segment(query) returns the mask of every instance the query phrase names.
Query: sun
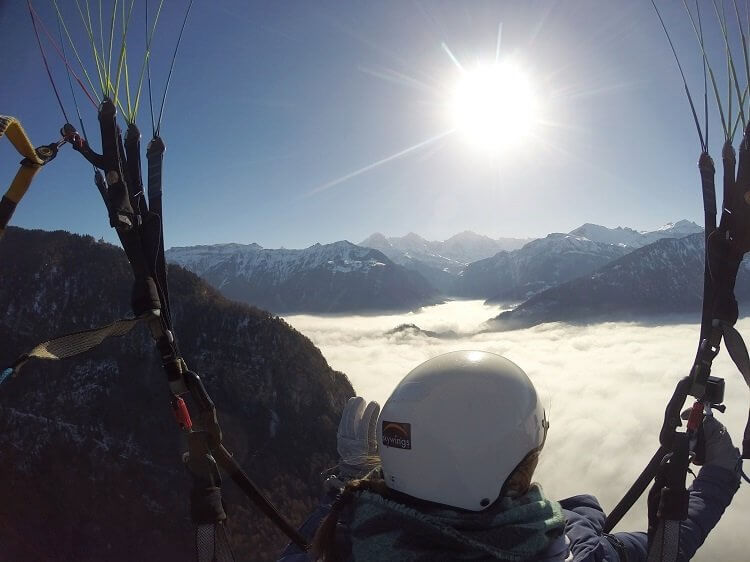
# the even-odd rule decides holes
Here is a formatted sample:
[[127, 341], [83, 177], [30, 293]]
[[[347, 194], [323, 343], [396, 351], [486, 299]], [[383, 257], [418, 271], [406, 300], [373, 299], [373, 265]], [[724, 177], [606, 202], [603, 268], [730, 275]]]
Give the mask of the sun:
[[465, 70], [455, 88], [450, 103], [450, 112], [454, 127], [468, 143], [480, 149], [495, 152], [517, 145], [529, 137], [539, 120], [539, 104], [529, 77], [518, 64], [511, 61], [506, 61], [490, 64], [482, 64], [472, 69]]

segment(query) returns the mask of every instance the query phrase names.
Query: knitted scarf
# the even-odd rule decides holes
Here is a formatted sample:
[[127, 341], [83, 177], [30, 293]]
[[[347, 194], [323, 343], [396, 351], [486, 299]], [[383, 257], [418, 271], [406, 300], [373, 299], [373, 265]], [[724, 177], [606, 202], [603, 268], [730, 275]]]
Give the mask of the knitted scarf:
[[357, 492], [350, 524], [353, 559], [358, 562], [382, 561], [417, 562], [457, 560], [494, 560], [515, 561], [530, 560], [545, 550], [553, 540], [564, 533], [565, 519], [559, 503], [545, 499], [540, 487], [534, 483], [525, 495], [515, 498], [504, 497], [482, 512], [462, 512], [438, 506], [418, 510], [371, 492]]

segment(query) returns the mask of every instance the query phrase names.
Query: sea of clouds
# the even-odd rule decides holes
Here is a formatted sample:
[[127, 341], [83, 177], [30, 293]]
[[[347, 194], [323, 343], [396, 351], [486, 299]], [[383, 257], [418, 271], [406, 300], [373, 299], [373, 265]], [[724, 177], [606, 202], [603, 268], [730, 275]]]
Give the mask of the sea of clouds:
[[[552, 425], [536, 476], [550, 498], [561, 498], [583, 493], [595, 494], [606, 511], [611, 510], [656, 451], [665, 406], [678, 380], [688, 373], [695, 355], [699, 325], [672, 318], [669, 322], [611, 323], [582, 326], [554, 323], [512, 332], [486, 332], [482, 323], [502, 310], [479, 301], [454, 301], [401, 315], [330, 317], [295, 315], [284, 318], [318, 346], [332, 367], [347, 374], [358, 394], [383, 404], [397, 383], [416, 365], [439, 354], [460, 349], [477, 349], [498, 353], [514, 361], [525, 370], [541, 394]], [[747, 560], [750, 543], [746, 530], [750, 509], [750, 487], [743, 484], [729, 509], [693, 560]], [[714, 363], [713, 375], [726, 378], [726, 413], [717, 416], [728, 427], [735, 443], [740, 445], [750, 399], [748, 389], [724, 349]], [[615, 530], [629, 531], [646, 530], [645, 494]], [[435, 332], [455, 332], [455, 337], [437, 338], [413, 332], [386, 333], [405, 322]], [[750, 339], [750, 319], [742, 319], [736, 327]]]

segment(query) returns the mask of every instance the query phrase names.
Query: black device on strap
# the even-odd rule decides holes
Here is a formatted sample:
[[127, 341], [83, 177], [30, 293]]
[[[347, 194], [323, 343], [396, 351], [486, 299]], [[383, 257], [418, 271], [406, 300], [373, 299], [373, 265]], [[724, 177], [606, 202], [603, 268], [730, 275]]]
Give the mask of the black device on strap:
[[[659, 438], [660, 446], [642, 473], [607, 518], [603, 530], [609, 533], [640, 496], [651, 481], [655, 480], [649, 499], [649, 560], [670, 560], [679, 551], [679, 522], [686, 519], [688, 494], [685, 483], [691, 457], [697, 452], [690, 449], [702, 422], [701, 407], [717, 406], [723, 398], [723, 381], [711, 376], [712, 362], [718, 354], [723, 340], [732, 359], [750, 388], [750, 361], [744, 341], [734, 327], [738, 317], [738, 308], [734, 293], [736, 278], [743, 258], [750, 248], [750, 132], [749, 126], [741, 142], [738, 171], [735, 177], [736, 158], [730, 142], [725, 143], [722, 151], [723, 173], [723, 202], [720, 224], [716, 225], [715, 169], [711, 157], [704, 149], [698, 161], [703, 196], [705, 235], [704, 288], [700, 337], [695, 359], [689, 375], [678, 383], [666, 409]], [[681, 424], [680, 413], [689, 395], [697, 399], [694, 409], [697, 413], [684, 433], [676, 430]], [[750, 458], [750, 420], [749, 416], [743, 439], [742, 458]], [[718, 385], [722, 390], [718, 397]]]

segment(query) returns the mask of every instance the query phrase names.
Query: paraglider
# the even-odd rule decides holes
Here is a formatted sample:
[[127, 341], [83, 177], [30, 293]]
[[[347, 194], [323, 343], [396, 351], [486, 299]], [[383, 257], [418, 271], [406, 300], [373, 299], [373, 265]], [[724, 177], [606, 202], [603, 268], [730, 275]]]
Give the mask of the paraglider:
[[[225, 513], [221, 501], [219, 468], [223, 469], [303, 552], [313, 535], [297, 531], [261, 494], [225, 448], [215, 406], [199, 376], [186, 366], [172, 322], [164, 254], [163, 193], [162, 171], [165, 148], [160, 132], [169, 82], [192, 3], [187, 6], [158, 112], [151, 105], [152, 137], [146, 152], [148, 174], [145, 186], [142, 177], [140, 134], [136, 121], [144, 83], [148, 83], [151, 103], [150, 50], [162, 3], [149, 30], [140, 72], [131, 92], [127, 61], [127, 37], [135, 2], [113, 5], [107, 42], [102, 31], [97, 41], [89, 7], [75, 2], [90, 44], [95, 72], [88, 72], [56, 2], [61, 38], [59, 45], [45, 28], [29, 0], [28, 7], [41, 49], [43, 34], [60, 54], [72, 87], [72, 75], [97, 110], [102, 153], [92, 148], [76, 103], [80, 127], [71, 124], [51, 74], [43, 47], [42, 56], [64, 117], [61, 140], [34, 150], [13, 119], [0, 120], [3, 130], [28, 160], [0, 206], [0, 233], [37, 170], [52, 159], [62, 144], [69, 144], [95, 168], [95, 183], [105, 203], [110, 225], [115, 229], [132, 268], [134, 280], [131, 302], [133, 315], [103, 327], [70, 334], [42, 343], [22, 355], [0, 375], [0, 382], [18, 374], [24, 363], [32, 359], [60, 359], [88, 351], [108, 337], [125, 335], [136, 323], [148, 324], [172, 393], [171, 407], [190, 447], [186, 464], [195, 477], [194, 512], [201, 558], [210, 559], [226, 552]], [[731, 441], [710, 414], [722, 405], [722, 383], [711, 376], [711, 364], [723, 339], [733, 360], [750, 385], [750, 361], [743, 341], [733, 326], [738, 317], [733, 292], [738, 265], [750, 246], [750, 159], [750, 145], [745, 138], [740, 148], [738, 173], [731, 142], [740, 120], [746, 128], [745, 101], [730, 57], [737, 99], [741, 101], [735, 123], [730, 109], [726, 115], [719, 104], [725, 134], [724, 163], [724, 203], [717, 227], [713, 163], [708, 153], [708, 134], [701, 129], [691, 98], [691, 107], [700, 138], [702, 152], [700, 162], [706, 221], [706, 268], [703, 319], [698, 351], [689, 376], [678, 385], [665, 417], [660, 449], [630, 496], [638, 496], [656, 475], [654, 518], [649, 526], [652, 559], [670, 559], [678, 550], [669, 530], [689, 516], [684, 482], [690, 459], [697, 453], [702, 431], [716, 439], [706, 438], [706, 464], [717, 465], [730, 474], [715, 501], [723, 506], [731, 500], [737, 463]], [[543, 445], [547, 422], [543, 413], [533, 410], [532, 437], [497, 475], [491, 493], [483, 491], [474, 498], [463, 489], [428, 485], [417, 477], [402, 479], [387, 456], [411, 450], [418, 422], [389, 418], [377, 427], [383, 469], [375, 484], [333, 488], [334, 515], [355, 498], [374, 491], [387, 500], [404, 498], [390, 491], [451, 508], [481, 512], [502, 505], [498, 513], [517, 508], [504, 486], [519, 466]], [[514, 550], [503, 543], [501, 555], [536, 557], [548, 547], [563, 553], [565, 524], [561, 511], [527, 482], [516, 491], [542, 505], [538, 513], [544, 524], [527, 539], [540, 548]], [[334, 548], [336, 520], [332, 517], [316, 542], [317, 553], [327, 557], [343, 554]], [[688, 395], [697, 398], [685, 433], [677, 432], [680, 411]], [[355, 437], [366, 441], [361, 450], [374, 455], [371, 434], [374, 408], [370, 407], [366, 430], [356, 429]], [[603, 522], [603, 512], [596, 516], [606, 532], [613, 529], [630, 498]], [[602, 538], [609, 555], [627, 550], [623, 539]], [[65, 53], [65, 36], [84, 77], [79, 77]], [[184, 397], [190, 396], [199, 412], [195, 426]], [[707, 531], [718, 519], [715, 505], [711, 517], [700, 525]], [[358, 531], [374, 534], [375, 523], [370, 518]], [[344, 462], [356, 473], [361, 466], [345, 454]], [[392, 542], [403, 539], [387, 530], [381, 539]], [[633, 541], [633, 550], [645, 551], [643, 537]], [[470, 541], [441, 528], [464, 547]], [[749, 429], [744, 442], [744, 457], [750, 455]], [[531, 477], [534, 462], [528, 460], [523, 472]], [[123, 28], [119, 50], [114, 39], [119, 26]], [[124, 136], [117, 120], [123, 118], [127, 126]], [[552, 548], [543, 538], [558, 540]], [[452, 517], [442, 513], [430, 520]], [[498, 468], [491, 464], [481, 463], [482, 468]], [[467, 432], [481, 430], [475, 423]], [[710, 66], [705, 65], [716, 89]], [[488, 552], [498, 545], [479, 548]], [[469, 121], [482, 120], [475, 115]]]

